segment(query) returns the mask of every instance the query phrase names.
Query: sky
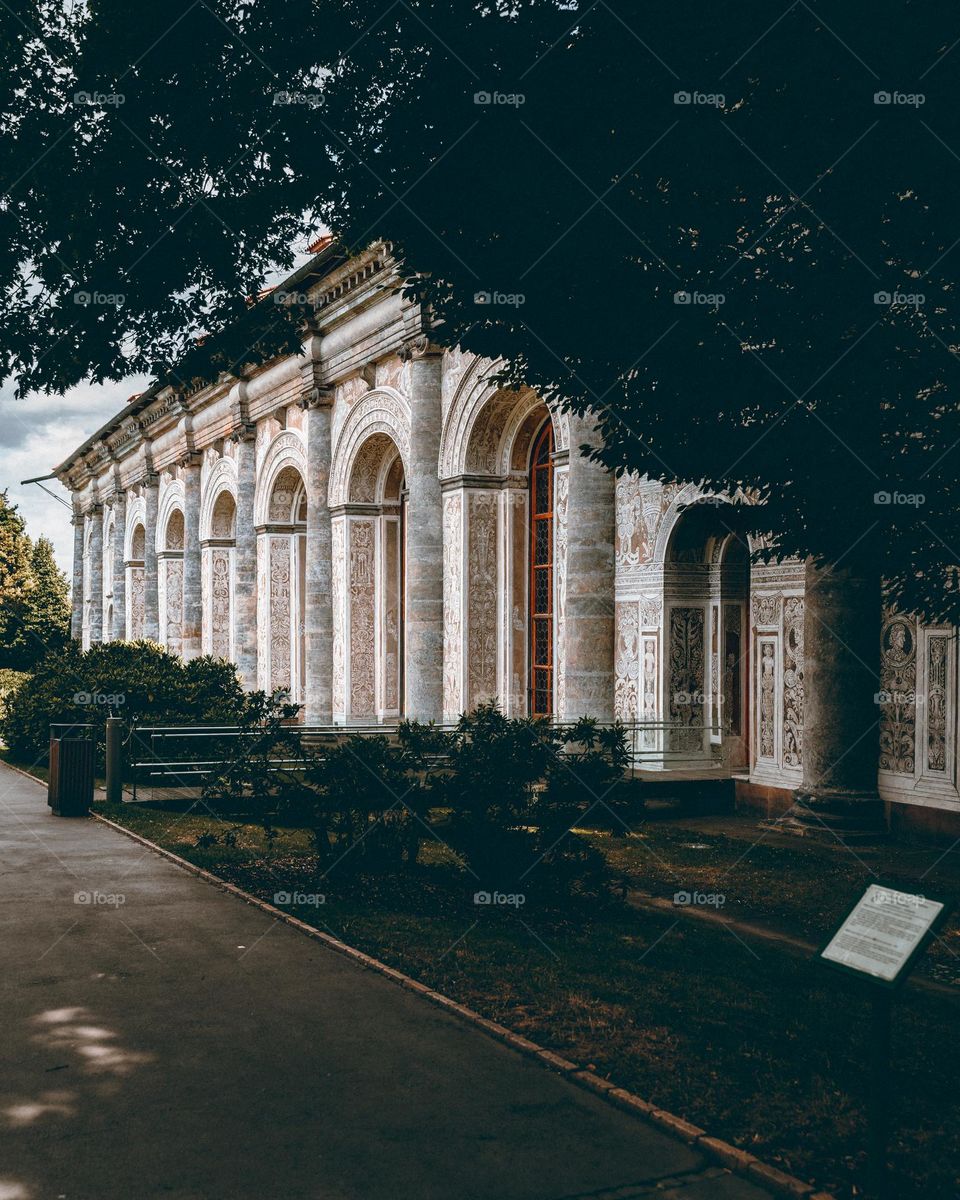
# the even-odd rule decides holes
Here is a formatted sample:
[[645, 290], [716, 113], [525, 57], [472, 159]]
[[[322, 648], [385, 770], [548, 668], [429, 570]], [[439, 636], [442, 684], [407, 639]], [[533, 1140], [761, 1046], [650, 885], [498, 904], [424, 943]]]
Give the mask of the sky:
[[[70, 510], [35, 485], [21, 486], [22, 480], [47, 474], [122, 407], [132, 395], [144, 389], [150, 381], [147, 376], [134, 376], [120, 383], [81, 384], [62, 395], [35, 394], [19, 399], [15, 398], [13, 382], [0, 389], [0, 490], [5, 490], [27, 523], [27, 531], [34, 539], [45, 534], [53, 543], [57, 562], [70, 578], [72, 567], [73, 535]], [[70, 499], [67, 491], [54, 479], [43, 484], [66, 502]]]

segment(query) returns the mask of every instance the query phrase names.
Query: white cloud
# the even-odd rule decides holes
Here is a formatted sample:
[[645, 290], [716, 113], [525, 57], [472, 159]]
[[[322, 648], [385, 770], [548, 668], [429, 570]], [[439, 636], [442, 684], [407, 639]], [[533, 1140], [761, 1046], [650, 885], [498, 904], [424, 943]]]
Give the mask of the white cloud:
[[[0, 392], [0, 490], [6, 489], [10, 501], [17, 505], [32, 538], [44, 535], [51, 539], [59, 565], [70, 575], [72, 568], [73, 535], [70, 510], [35, 485], [21, 486], [22, 480], [47, 474], [124, 406], [129, 398], [146, 387], [149, 381], [146, 377], [133, 377], [118, 384], [80, 385], [59, 396], [35, 394], [18, 401], [7, 388]], [[55, 479], [43, 485], [68, 502], [69, 494]]]

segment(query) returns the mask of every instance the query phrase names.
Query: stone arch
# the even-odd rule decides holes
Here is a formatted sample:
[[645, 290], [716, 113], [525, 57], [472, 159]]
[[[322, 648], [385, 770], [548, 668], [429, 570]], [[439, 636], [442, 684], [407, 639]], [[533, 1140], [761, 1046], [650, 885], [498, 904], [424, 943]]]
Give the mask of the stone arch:
[[258, 528], [270, 523], [269, 512], [278, 477], [285, 470], [292, 467], [298, 472], [301, 480], [306, 480], [306, 450], [303, 436], [297, 430], [285, 430], [276, 435], [268, 447], [257, 472], [257, 482], [254, 506], [254, 522]]
[[163, 489], [158, 508], [155, 549], [159, 553], [169, 549], [182, 549], [182, 540], [179, 547], [168, 546], [168, 527], [174, 512], [178, 512], [182, 523], [185, 504], [183, 483], [179, 480], [173, 480]]
[[284, 431], [275, 438], [269, 448], [259, 475], [255, 503], [259, 592], [262, 602], [258, 605], [259, 679], [261, 687], [270, 692], [285, 691], [294, 703], [302, 703], [305, 696], [305, 653], [306, 531], [305, 450], [301, 435], [294, 431]]
[[395, 389], [382, 387], [365, 394], [349, 411], [338, 434], [332, 457], [329, 496], [330, 508], [336, 508], [351, 502], [351, 484], [354, 478], [358, 457], [370, 438], [380, 435], [388, 436], [397, 449], [407, 475], [409, 466], [411, 411], [408, 401]]
[[237, 479], [235, 465], [231, 459], [221, 458], [214, 465], [206, 481], [201, 499], [200, 518], [200, 535], [201, 541], [218, 536], [214, 531], [214, 516], [217, 505], [226, 494], [231, 498], [235, 508], [237, 492]]
[[341, 463], [341, 474], [335, 485], [344, 498], [333, 520], [334, 570], [334, 705], [343, 720], [352, 722], [397, 720], [404, 708], [404, 611], [403, 596], [405, 573], [405, 450], [372, 411], [364, 415], [353, 430], [345, 429], [348, 438]]
[[[127, 517], [125, 534], [124, 557], [125, 561], [136, 560], [143, 561], [145, 548], [146, 505], [142, 495], [128, 500]], [[138, 530], [141, 541], [138, 549], [134, 547], [134, 542]]]
[[156, 537], [156, 546], [158, 562], [159, 634], [161, 643], [170, 653], [181, 654], [183, 647], [183, 585], [184, 571], [183, 554], [185, 537], [184, 514], [184, 488], [181, 480], [173, 480], [164, 490], [159, 503]]
[[558, 452], [569, 449], [569, 431], [567, 419], [542, 401], [532, 389], [513, 390], [500, 388], [488, 380], [498, 364], [485, 364], [475, 359], [461, 381], [448, 409], [442, 430], [439, 463], [440, 479], [446, 480], [470, 473], [506, 474], [513, 469], [512, 454], [518, 434], [533, 409], [543, 405], [549, 410], [554, 426], [555, 447]]

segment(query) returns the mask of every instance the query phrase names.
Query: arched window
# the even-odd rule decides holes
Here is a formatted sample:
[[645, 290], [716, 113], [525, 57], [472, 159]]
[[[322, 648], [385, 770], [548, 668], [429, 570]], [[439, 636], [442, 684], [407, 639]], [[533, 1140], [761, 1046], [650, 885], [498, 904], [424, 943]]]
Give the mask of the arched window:
[[554, 669], [554, 495], [553, 432], [552, 423], [548, 420], [536, 440], [531, 457], [530, 476], [530, 591], [529, 630], [530, 634], [529, 709], [531, 715], [547, 716], [553, 713]]

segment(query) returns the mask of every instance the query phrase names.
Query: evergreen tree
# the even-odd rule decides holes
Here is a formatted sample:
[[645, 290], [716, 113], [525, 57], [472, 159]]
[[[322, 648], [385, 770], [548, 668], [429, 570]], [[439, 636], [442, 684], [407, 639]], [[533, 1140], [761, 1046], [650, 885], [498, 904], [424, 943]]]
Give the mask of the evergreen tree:
[[25, 628], [33, 592], [32, 546], [24, 522], [15, 505], [9, 503], [6, 490], [0, 493], [0, 667], [21, 669], [28, 657], [25, 644]]
[[49, 651], [62, 649], [69, 638], [70, 612], [67, 577], [56, 564], [52, 542], [42, 535], [32, 547], [32, 569], [33, 585], [24, 626], [25, 640], [24, 651], [31, 665]]

